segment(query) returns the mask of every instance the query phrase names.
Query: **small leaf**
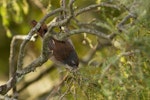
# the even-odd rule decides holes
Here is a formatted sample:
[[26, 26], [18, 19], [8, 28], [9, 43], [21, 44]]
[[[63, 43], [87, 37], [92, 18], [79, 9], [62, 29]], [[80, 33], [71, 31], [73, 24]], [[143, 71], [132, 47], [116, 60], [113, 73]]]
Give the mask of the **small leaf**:
[[126, 63], [126, 58], [125, 57], [121, 57], [120, 60], [121, 61], [119, 62]]
[[6, 27], [6, 34], [8, 38], [11, 38], [12, 36], [11, 32], [8, 27], [7, 29]]
[[16, 14], [14, 17], [15, 21], [18, 22], [22, 21], [21, 10], [20, 6], [19, 5], [16, 1], [13, 1], [13, 9], [15, 10]]
[[2, 17], [2, 23], [4, 26], [8, 26], [9, 24], [9, 22], [7, 16], [8, 18], [7, 14], [8, 16], [7, 11], [7, 6], [6, 2], [3, 2], [3, 4], [0, 8], [0, 13]]
[[27, 0], [23, 0], [22, 11], [23, 9], [24, 14], [27, 14], [29, 10], [29, 6], [27, 2]]

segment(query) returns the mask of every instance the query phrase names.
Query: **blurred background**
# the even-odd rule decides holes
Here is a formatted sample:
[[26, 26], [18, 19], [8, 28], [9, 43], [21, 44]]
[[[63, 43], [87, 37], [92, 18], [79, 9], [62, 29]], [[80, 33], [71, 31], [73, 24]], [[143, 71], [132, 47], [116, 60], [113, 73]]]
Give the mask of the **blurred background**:
[[[80, 15], [76, 18], [83, 24], [85, 23], [89, 23], [93, 26], [90, 27], [106, 34], [119, 33], [117, 36], [110, 41], [97, 37], [97, 36], [84, 33], [71, 36], [74, 45], [79, 57], [80, 61], [79, 69], [78, 74], [73, 82], [65, 81], [65, 85], [60, 85], [59, 90], [50, 100], [117, 100], [149, 100], [150, 98], [150, 31], [150, 20], [149, 22], [150, 14], [150, 1], [148, 0], [81, 0], [76, 0], [73, 7], [77, 10], [93, 4], [99, 4], [102, 2], [106, 2], [117, 6], [117, 9], [109, 7], [99, 7], [87, 12]], [[27, 35], [31, 28], [30, 22], [34, 19], [38, 21], [48, 12], [49, 12], [60, 7], [59, 0], [1, 0], [0, 3], [0, 85], [1, 85], [7, 82], [9, 78], [9, 64], [10, 46], [13, 36], [18, 35]], [[67, 73], [68, 73], [64, 67], [58, 67], [49, 60], [43, 65], [34, 72], [27, 74], [17, 86], [20, 89], [19, 100], [46, 100], [53, 89], [55, 85], [60, 83], [60, 79]], [[29, 64], [40, 55], [42, 42], [39, 36], [35, 42], [31, 42], [27, 45], [25, 53], [24, 66]], [[129, 13], [133, 13], [138, 17], [134, 18], [129, 18], [125, 23], [123, 32], [118, 31], [117, 26]], [[16, 44], [15, 65], [16, 65], [19, 48], [20, 44], [23, 40], [18, 40]], [[70, 29], [79, 28], [75, 23], [71, 22]], [[127, 52], [136, 51], [136, 50], [141, 52], [130, 54], [124, 54]], [[45, 23], [49, 23], [54, 17], [47, 19], [49, 20]], [[30, 84], [23, 88], [22, 87], [31, 81], [31, 84]], [[66, 96], [62, 97], [63, 93]], [[72, 77], [71, 73], [68, 74]], [[11, 90], [10, 92], [7, 94], [11, 94]]]

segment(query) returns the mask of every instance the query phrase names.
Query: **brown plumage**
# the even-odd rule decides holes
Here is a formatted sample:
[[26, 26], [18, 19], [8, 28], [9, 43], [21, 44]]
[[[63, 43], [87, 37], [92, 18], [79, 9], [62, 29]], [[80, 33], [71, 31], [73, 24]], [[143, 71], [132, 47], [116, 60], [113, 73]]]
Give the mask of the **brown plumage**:
[[[55, 39], [51, 37], [49, 41], [49, 49], [52, 50], [53, 54], [53, 57], [52, 55], [51, 60], [55, 62], [56, 63], [62, 64], [67, 66], [68, 68], [68, 66], [72, 69], [77, 68], [79, 63], [77, 54], [71, 42], [72, 41], [67, 40], [69, 39], [62, 41], [60, 41]], [[47, 25], [45, 24], [43, 24], [38, 31], [38, 36], [39, 34], [42, 38], [44, 35], [47, 31]], [[31, 23], [33, 26], [34, 27], [37, 23], [34, 19]]]

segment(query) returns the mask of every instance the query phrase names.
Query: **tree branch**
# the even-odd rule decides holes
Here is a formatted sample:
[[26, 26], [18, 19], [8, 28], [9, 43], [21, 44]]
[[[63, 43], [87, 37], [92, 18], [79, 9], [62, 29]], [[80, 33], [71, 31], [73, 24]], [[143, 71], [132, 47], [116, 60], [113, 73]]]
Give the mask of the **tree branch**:
[[124, 52], [120, 54], [116, 57], [112, 63], [110, 63], [104, 68], [100, 77], [101, 82], [102, 81], [104, 77], [105, 76], [107, 71], [108, 71], [112, 64], [113, 64], [119, 60], [122, 56], [128, 56], [132, 55], [136, 53], [137, 53], [141, 52], [138, 50], [134, 50], [136, 51], [132, 51]]
[[109, 39], [107, 40], [111, 39], [112, 34], [108, 35], [107, 35], [104, 33], [96, 30], [83, 28], [78, 29], [71, 30], [67, 33], [61, 34], [62, 33], [58, 34], [54, 35], [56, 36], [53, 36], [59, 40], [62, 40], [67, 37], [69, 37], [76, 34], [86, 33], [98, 36], [99, 37], [106, 39]]
[[[101, 6], [108, 7], [112, 7], [117, 9], [118, 8], [114, 5], [103, 3], [95, 5], [91, 5], [85, 8], [81, 9], [77, 12], [74, 12], [73, 6], [74, 0], [70, 0], [69, 5], [69, 12], [63, 7], [61, 7], [55, 10], [50, 12], [41, 19], [34, 28], [32, 28], [21, 44], [19, 52], [18, 60], [17, 65], [17, 71], [9, 80], [6, 84], [0, 86], [0, 94], [5, 94], [13, 87], [14, 87], [21, 77], [33, 71], [38, 67], [45, 63], [48, 59], [49, 58], [51, 53], [48, 47], [49, 38], [53, 35], [53, 28], [60, 26], [61, 26], [65, 25], [69, 23], [73, 17], [78, 16], [78, 15], [90, 10]], [[23, 66], [24, 52], [25, 48], [27, 44], [31, 39], [34, 34], [48, 18], [62, 11], [68, 13], [68, 15], [65, 19], [55, 22], [51, 23], [48, 28], [48, 32], [45, 35], [43, 39], [42, 51], [39, 57], [32, 62], [23, 69], [22, 66]], [[82, 33], [89, 33], [109, 40], [110, 39], [111, 39], [112, 34], [108, 35], [107, 35], [104, 33], [96, 30], [81, 28], [79, 29], [75, 29], [68, 32], [68, 33], [56, 35], [56, 38], [59, 40], [61, 40], [72, 35]], [[13, 52], [12, 50], [10, 57], [11, 60], [14, 56]]]
[[120, 10], [118, 9], [120, 8], [115, 5], [102, 2], [103, 3], [91, 5], [87, 7], [83, 8], [79, 10], [75, 13], [75, 16], [77, 16], [85, 12], [89, 11], [98, 7], [107, 7], [114, 8]]
[[[23, 69], [22, 68], [24, 56], [24, 51], [27, 44], [31, 39], [34, 33], [35, 32], [37, 31], [45, 20], [51, 16], [63, 10], [62, 8], [59, 8], [55, 10], [51, 12], [50, 12], [45, 16], [41, 19], [41, 20], [35, 27], [31, 29], [27, 36], [25, 38], [20, 47], [18, 60], [17, 67], [17, 72], [15, 73], [14, 74], [9, 80], [6, 84], [0, 86], [0, 94], [4, 94], [3, 95], [7, 93], [10, 89], [16, 85], [16, 83], [20, 77], [35, 70], [37, 67], [41, 65], [48, 60], [49, 55], [47, 54], [49, 53], [47, 49], [44, 49], [48, 46], [45, 47], [46, 43], [44, 41], [43, 44], [43, 49], [41, 55], [35, 60]], [[12, 55], [9, 57], [11, 58], [14, 56]], [[47, 51], [44, 51], [45, 50]], [[13, 51], [12, 52], [13, 54]]]
[[117, 26], [117, 27], [120, 32], [125, 31], [124, 26], [124, 25], [127, 21], [128, 20], [131, 18], [136, 18], [136, 16], [134, 14], [130, 13], [126, 16], [125, 16]]

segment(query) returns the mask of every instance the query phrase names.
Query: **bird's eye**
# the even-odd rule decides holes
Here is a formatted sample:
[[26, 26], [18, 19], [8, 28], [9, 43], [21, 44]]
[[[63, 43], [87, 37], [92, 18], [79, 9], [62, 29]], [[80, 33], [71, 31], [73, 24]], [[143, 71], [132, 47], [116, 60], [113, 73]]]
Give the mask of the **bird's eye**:
[[47, 31], [47, 29], [44, 29], [44, 33], [48, 32]]
[[70, 61], [72, 62], [70, 63], [75, 64], [75, 61], [73, 60]]
[[73, 59], [71, 62], [72, 67], [73, 66], [77, 66], [77, 64]]

